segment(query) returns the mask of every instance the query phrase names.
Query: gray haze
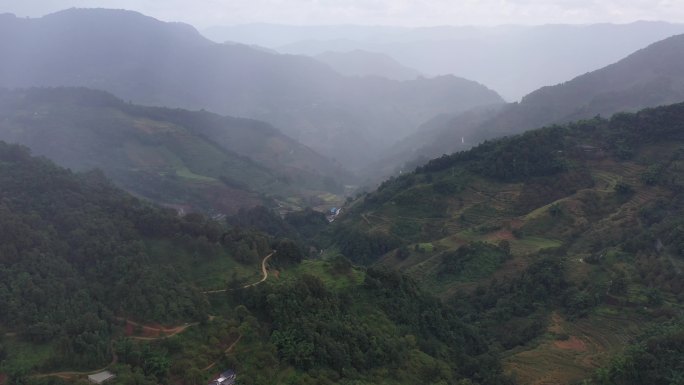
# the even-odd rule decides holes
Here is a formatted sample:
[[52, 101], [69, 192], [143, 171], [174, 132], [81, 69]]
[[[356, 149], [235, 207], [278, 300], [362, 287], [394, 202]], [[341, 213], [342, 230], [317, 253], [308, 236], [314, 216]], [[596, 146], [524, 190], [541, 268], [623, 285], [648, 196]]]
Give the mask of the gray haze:
[[495, 90], [508, 100], [516, 100], [540, 87], [556, 84], [613, 63], [650, 44], [676, 34], [684, 33], [684, 25], [659, 22], [638, 22], [629, 24], [561, 25], [529, 26], [405, 28], [391, 27], [366, 27], [358, 26], [300, 27], [257, 24], [229, 27], [214, 27], [203, 32], [216, 41], [235, 41], [268, 47], [286, 53], [316, 55], [329, 51], [346, 52], [361, 50], [389, 55], [403, 65], [414, 69], [427, 76], [453, 74], [479, 82]]
[[473, 81], [451, 76], [400, 81], [379, 77], [346, 77], [321, 62], [305, 56], [283, 55], [238, 44], [218, 44], [206, 39], [187, 24], [162, 22], [135, 12], [97, 9], [71, 9], [35, 19], [16, 18], [10, 15], [0, 15], [0, 52], [4, 53], [0, 66], [0, 87], [79, 86], [108, 91], [126, 100], [141, 104], [207, 110], [223, 114], [256, 119], [271, 123], [285, 134], [352, 169], [360, 169], [401, 137], [411, 134], [423, 122], [440, 113], [459, 112], [478, 106], [501, 103], [503, 99], [495, 92]]
[[[419, 137], [434, 123], [447, 123], [446, 131], [453, 131], [452, 120], [434, 120], [435, 116], [458, 116], [477, 107], [479, 112], [466, 114], [469, 127], [500, 110], [505, 98], [513, 101], [542, 87], [567, 82], [582, 74], [609, 65], [652, 43], [684, 31], [684, 24], [646, 21], [622, 24], [462, 27], [287, 26], [268, 24], [254, 24], [204, 29], [208, 39], [189, 24], [162, 21], [179, 18], [158, 15], [161, 9], [149, 11], [161, 20], [132, 11], [97, 9], [70, 9], [34, 19], [0, 14], [0, 87], [77, 86], [108, 91], [125, 100], [146, 105], [198, 109], [266, 121], [291, 138], [361, 175], [402, 139]], [[569, 99], [562, 116], [545, 104], [534, 110], [521, 109], [504, 119], [516, 130], [532, 129], [540, 124], [573, 115], [575, 109], [616, 112], [592, 106], [598, 101]], [[641, 100], [644, 94], [654, 96], [653, 101], [678, 101], [679, 94], [648, 78], [618, 104], [617, 108], [654, 105]], [[624, 75], [624, 79], [638, 79], [649, 67], [633, 66]], [[44, 9], [27, 3], [4, 8], [19, 13]], [[649, 55], [656, 64], [666, 50], [656, 50]], [[677, 75], [684, 68], [679, 60], [670, 60]], [[171, 2], [165, 9], [183, 10], [183, 4]], [[212, 4], [217, 15], [225, 9], [221, 3]], [[144, 0], [136, 5], [120, 2], [117, 6], [144, 7]], [[382, 0], [376, 2], [378, 12], [387, 10]], [[582, 90], [581, 94], [601, 95], [598, 90]], [[185, 20], [202, 12], [189, 10]], [[42, 5], [58, 6], [64, 4], [55, 0]], [[90, 1], [90, 5], [108, 5], [103, 1]], [[528, 0], [531, 9], [541, 4]], [[407, 151], [413, 151], [415, 143], [410, 142]]]
[[166, 21], [182, 21], [202, 28], [215, 25], [258, 23], [297, 24], [302, 25], [345, 24], [417, 26], [452, 25], [479, 25], [569, 23], [596, 23], [603, 22], [624, 23], [640, 20], [661, 20], [675, 22], [684, 22], [684, 9], [680, 0], [477, 0], [456, 1], [452, 0], [328, 0], [322, 1], [300, 0], [67, 0], [1, 0], [0, 12], [11, 12], [21, 16], [37, 17], [71, 7], [93, 8], [97, 7], [135, 10]]

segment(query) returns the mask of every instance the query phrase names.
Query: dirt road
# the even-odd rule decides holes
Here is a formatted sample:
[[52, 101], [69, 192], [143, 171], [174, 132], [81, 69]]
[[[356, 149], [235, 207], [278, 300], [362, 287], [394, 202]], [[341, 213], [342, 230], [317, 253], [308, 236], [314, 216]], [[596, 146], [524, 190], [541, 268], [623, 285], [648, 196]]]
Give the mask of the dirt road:
[[[273, 252], [263, 258], [261, 265], [261, 268], [263, 277], [260, 281], [249, 284], [243, 285], [237, 289], [243, 289], [255, 286], [260, 284], [267, 280], [269, 273], [268, 275], [267, 263], [270, 258], [277, 252], [273, 250]], [[232, 290], [237, 290], [235, 289], [223, 289], [219, 290], [214, 290], [202, 292], [205, 294], [223, 293]]]

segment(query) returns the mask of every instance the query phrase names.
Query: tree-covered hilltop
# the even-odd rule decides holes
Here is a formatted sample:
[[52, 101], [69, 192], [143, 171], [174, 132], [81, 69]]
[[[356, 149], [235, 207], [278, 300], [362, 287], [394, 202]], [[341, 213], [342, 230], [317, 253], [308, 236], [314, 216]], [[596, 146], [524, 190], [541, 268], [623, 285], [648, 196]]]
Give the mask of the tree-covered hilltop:
[[[536, 383], [542, 380], [541, 369], [557, 383], [569, 383], [590, 377], [598, 365], [606, 365], [647, 327], [665, 322], [680, 323], [684, 303], [682, 229], [684, 180], [681, 171], [684, 166], [684, 103], [633, 112], [617, 114], [610, 119], [596, 118], [529, 131], [521, 135], [488, 141], [470, 150], [435, 158], [411, 172], [384, 182], [376, 191], [360, 197], [345, 207], [344, 212], [326, 232], [328, 254], [340, 253], [357, 263], [382, 266], [400, 271], [416, 280], [421, 287], [455, 306], [463, 319], [479, 324], [495, 346], [505, 349], [504, 370], [518, 377], [519, 383]], [[648, 355], [632, 352], [623, 359], [643, 361]], [[611, 371], [614, 383], [623, 383], [624, 377]], [[650, 365], [641, 361], [642, 369]], [[668, 366], [676, 372], [682, 368]]]
[[272, 199], [295, 198], [306, 203], [324, 193], [339, 193], [350, 175], [334, 162], [282, 134], [268, 124], [252, 120], [220, 116], [209, 112], [147, 107], [126, 103], [105, 92], [79, 88], [45, 88], [41, 89], [0, 90], [0, 140], [26, 145], [36, 154], [46, 156], [62, 166], [81, 171], [99, 167], [118, 185], [133, 193], [160, 203], [207, 212], [233, 213], [242, 207], [268, 203]]
[[586, 382], [586, 385], [599, 384], [603, 385], [674, 384], [681, 383], [684, 376], [684, 326], [680, 324], [668, 323], [651, 328], [635, 339], [630, 347], [612, 359], [611, 363], [597, 371], [591, 380]]
[[[278, 383], [289, 384], [409, 384], [419, 382], [434, 384], [454, 383], [461, 384], [512, 384], [501, 371], [497, 350], [492, 350], [478, 326], [463, 322], [453, 307], [447, 306], [417, 287], [414, 281], [400, 274], [380, 269], [363, 270], [339, 259], [326, 262], [310, 261], [283, 273], [282, 279], [250, 290], [233, 293], [230, 300], [239, 306], [236, 310], [242, 320], [240, 345], [226, 357], [227, 362], [236, 367], [244, 384]], [[305, 271], [313, 268], [317, 269], [316, 277]], [[262, 365], [254, 365], [257, 356]]]
[[[270, 250], [268, 238], [262, 250], [249, 250], [258, 246], [255, 237], [237, 230], [227, 233], [223, 225], [195, 214], [178, 217], [174, 210], [156, 208], [115, 188], [99, 171], [77, 174], [58, 167], [45, 158], [33, 158], [26, 148], [0, 142], [0, 310], [0, 328], [30, 343], [50, 345], [52, 352], [42, 368], [90, 368], [107, 363], [112, 357], [110, 343], [118, 318], [167, 323], [202, 321], [208, 317], [208, 302], [185, 267], [174, 262], [181, 257], [198, 266], [223, 259], [231, 260], [240, 248], [263, 255]], [[260, 257], [245, 262], [256, 265]], [[162, 249], [154, 246], [167, 244], [172, 247]], [[23, 369], [9, 367], [6, 371]]]

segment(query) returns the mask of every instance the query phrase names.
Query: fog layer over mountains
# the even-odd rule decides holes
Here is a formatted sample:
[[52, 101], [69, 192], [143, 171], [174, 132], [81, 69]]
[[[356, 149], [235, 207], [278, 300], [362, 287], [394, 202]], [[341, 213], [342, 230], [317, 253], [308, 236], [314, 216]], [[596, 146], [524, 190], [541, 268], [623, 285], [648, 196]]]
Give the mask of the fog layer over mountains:
[[302, 27], [258, 24], [211, 28], [205, 31], [206, 36], [217, 41], [233, 41], [264, 46], [286, 53], [314, 55], [329, 51], [346, 52], [360, 49], [389, 55], [404, 65], [415, 69], [426, 75], [453, 74], [477, 81], [495, 90], [508, 100], [513, 101], [543, 86], [559, 83], [610, 64], [647, 45], [676, 34], [684, 33], [684, 25], [658, 22], [636, 22], [622, 25], [609, 24], [477, 27], [455, 27], [451, 26], [422, 28], [343, 26]]
[[360, 169], [398, 139], [411, 133], [423, 122], [440, 113], [465, 111], [473, 107], [503, 102], [497, 93], [475, 82], [450, 75], [428, 79], [424, 78], [403, 82], [382, 78], [345, 77], [319, 61], [304, 56], [282, 55], [238, 44], [217, 44], [203, 37], [193, 28], [185, 24], [167, 23], [129, 11], [71, 9], [36, 19], [20, 19], [8, 14], [0, 17], [0, 52], [4, 53], [0, 67], [0, 86], [11, 87], [50, 86], [81, 86], [105, 90], [133, 103], [208, 110], [219, 113], [265, 120], [289, 136], [352, 169]]
[[646, 107], [654, 107], [684, 101], [684, 35], [678, 35], [653, 44], [632, 54], [616, 63], [556, 85], [543, 87], [524, 97], [521, 102], [487, 108], [481, 108], [458, 114], [442, 115], [427, 122], [414, 134], [402, 140], [389, 151], [384, 159], [371, 167], [379, 172], [384, 169], [385, 174], [395, 172], [398, 164], [409, 161], [403, 168], [410, 169], [432, 158], [469, 148], [484, 140], [515, 134], [541, 126], [591, 118], [597, 115], [608, 116], [621, 112], [634, 112]]
[[[162, 22], [129, 10], [71, 9], [36, 19], [24, 19], [9, 15], [0, 16], [0, 49], [6, 59], [0, 62], [0, 87], [80, 86], [107, 91], [122, 99], [137, 104], [199, 110], [266, 121], [286, 135], [318, 153], [326, 166], [338, 184], [351, 183], [342, 167], [374, 182], [401, 169], [409, 169], [441, 154], [469, 148], [484, 139], [521, 132], [541, 125], [682, 101], [682, 49], [679, 37], [666, 40], [597, 72], [602, 65], [612, 63], [659, 39], [684, 30], [684, 25], [648, 22], [619, 25], [558, 26], [442, 27], [413, 29], [382, 27], [292, 27], [257, 25], [217, 28], [205, 32], [215, 40], [262, 44], [270, 48], [231, 42], [215, 43], [187, 24]], [[497, 92], [467, 77], [489, 85], [498, 84], [508, 95], [543, 86], [516, 103], [506, 104]], [[316, 166], [299, 164], [298, 169], [321, 176]], [[273, 48], [288, 52], [316, 55], [312, 57], [277, 53]], [[594, 70], [569, 82], [575, 75]], [[451, 75], [428, 77], [440, 73], [456, 73]]]

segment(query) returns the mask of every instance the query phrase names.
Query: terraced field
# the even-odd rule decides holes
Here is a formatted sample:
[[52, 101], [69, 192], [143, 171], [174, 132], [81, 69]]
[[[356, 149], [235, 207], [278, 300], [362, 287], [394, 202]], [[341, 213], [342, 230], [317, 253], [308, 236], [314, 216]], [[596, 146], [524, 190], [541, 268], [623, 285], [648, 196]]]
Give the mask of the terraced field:
[[504, 362], [505, 370], [514, 376], [521, 383], [536, 385], [568, 384], [579, 381], [589, 376], [600, 366], [606, 363], [611, 355], [622, 350], [628, 343], [630, 339], [637, 335], [645, 322], [633, 314], [616, 314], [613, 309], [605, 308], [588, 317], [572, 323], [567, 321], [558, 313], [553, 313], [550, 318], [547, 333], [533, 348], [512, 353]]

